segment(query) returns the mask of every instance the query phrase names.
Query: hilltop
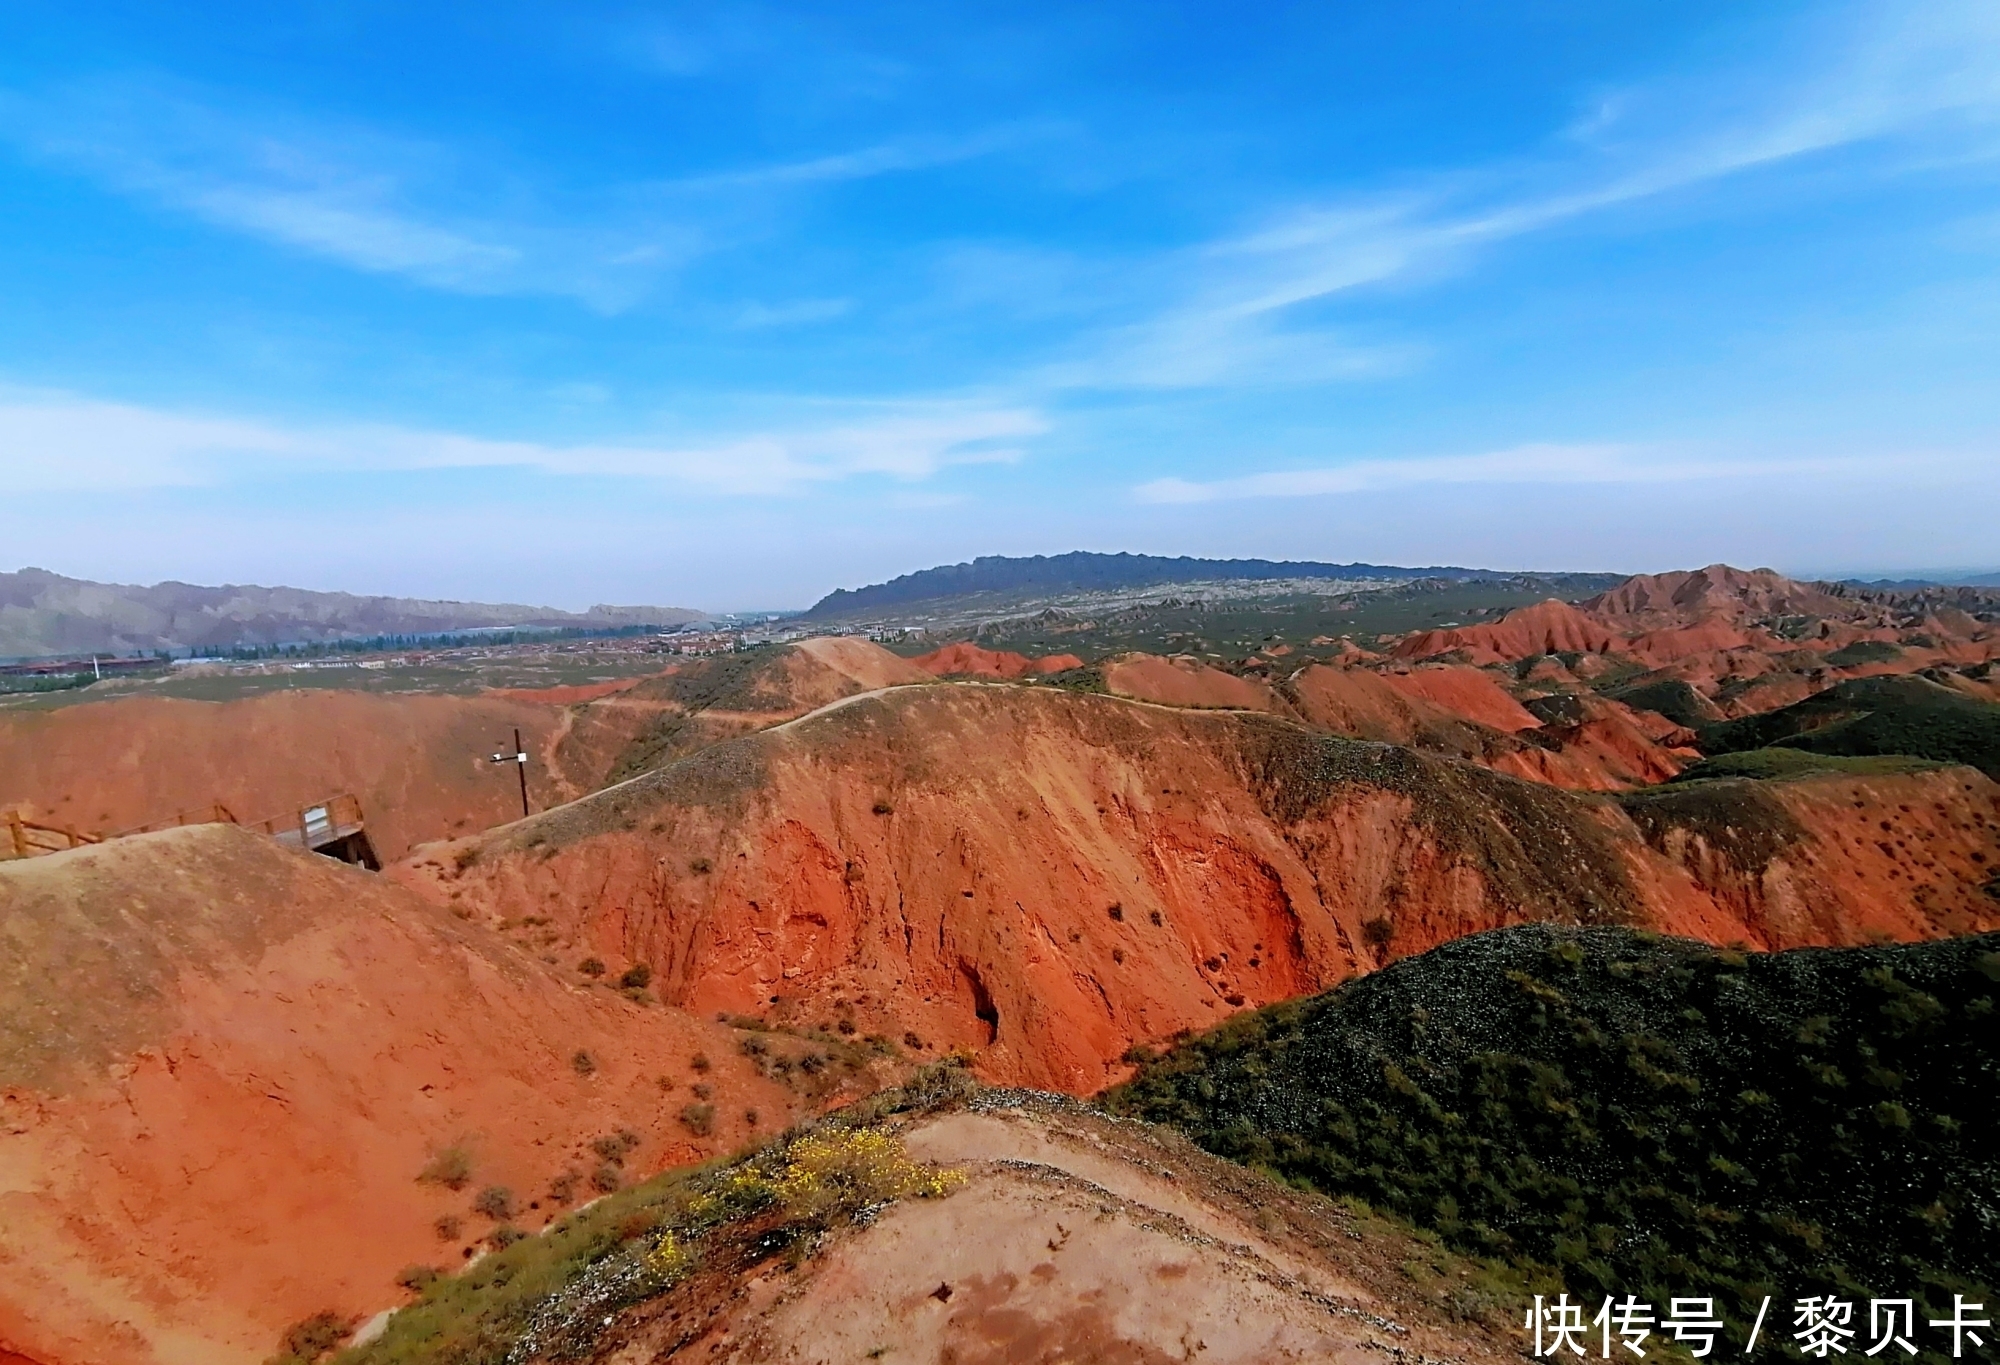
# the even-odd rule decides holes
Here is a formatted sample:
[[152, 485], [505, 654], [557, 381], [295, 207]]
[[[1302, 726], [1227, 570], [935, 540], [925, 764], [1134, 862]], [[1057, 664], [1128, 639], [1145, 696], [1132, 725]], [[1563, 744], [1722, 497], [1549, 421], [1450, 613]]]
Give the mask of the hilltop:
[[69, 578], [34, 567], [0, 575], [0, 659], [86, 653], [152, 652], [325, 641], [383, 635], [418, 635], [500, 626], [555, 628], [682, 624], [703, 619], [703, 613], [680, 608], [595, 606], [581, 614], [536, 606], [439, 601], [244, 585], [206, 587], [170, 581], [148, 586], [109, 584]]

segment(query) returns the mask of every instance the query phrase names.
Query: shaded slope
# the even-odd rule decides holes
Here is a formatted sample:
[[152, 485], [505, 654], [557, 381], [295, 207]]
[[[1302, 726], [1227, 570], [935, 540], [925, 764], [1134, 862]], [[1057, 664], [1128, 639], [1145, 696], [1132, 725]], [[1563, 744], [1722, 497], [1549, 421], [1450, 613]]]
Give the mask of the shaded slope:
[[2000, 1286], [2000, 1023], [2000, 935], [1909, 946], [1743, 955], [1617, 929], [1562, 930], [1530, 925], [1461, 940], [1319, 998], [1272, 1008], [1176, 1049], [1111, 1098], [1120, 1111], [1179, 1125], [1210, 1149], [1407, 1214], [1466, 1250], [1553, 1263], [1587, 1303], [1606, 1293], [1721, 1295], [1730, 1321], [1748, 1323], [1762, 1294], [1919, 1295], [1927, 1316], [1948, 1313], [1954, 1291], [1984, 1299]]
[[1920, 677], [1904, 676], [1845, 681], [1780, 710], [1708, 727], [1699, 732], [1704, 752], [1726, 753], [1777, 745], [1814, 752], [1855, 756], [1898, 754], [1975, 766], [1992, 777], [2000, 778], [2000, 706]]
[[[566, 1171], [575, 1201], [605, 1161], [589, 1144], [626, 1130], [635, 1136], [620, 1158], [631, 1175], [690, 1160], [753, 1135], [746, 1108], [775, 1128], [810, 1099], [758, 1072], [728, 1029], [641, 1003], [552, 967], [380, 879], [232, 827], [207, 825], [0, 866], [0, 1265], [0, 1344], [49, 1365], [203, 1365], [262, 1360], [283, 1325], [322, 1309], [368, 1312], [392, 1295], [397, 1270], [417, 1260], [462, 1260], [496, 1225], [472, 1211], [477, 1190], [504, 1185], [531, 1227], [558, 1209], [549, 1190]], [[464, 1188], [417, 1182], [429, 1161], [456, 1146], [469, 1158]], [[707, 1136], [680, 1121], [696, 1083], [713, 1089]], [[455, 1219], [448, 1242], [434, 1225]]]

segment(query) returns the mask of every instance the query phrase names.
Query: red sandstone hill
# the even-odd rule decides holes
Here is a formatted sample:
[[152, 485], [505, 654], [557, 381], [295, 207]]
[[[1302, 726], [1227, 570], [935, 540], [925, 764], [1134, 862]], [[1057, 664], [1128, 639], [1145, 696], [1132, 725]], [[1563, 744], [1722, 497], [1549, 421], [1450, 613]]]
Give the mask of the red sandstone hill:
[[1391, 652], [1393, 657], [1410, 659], [1423, 658], [1451, 652], [1462, 652], [1471, 664], [1484, 664], [1519, 660], [1547, 654], [1608, 652], [1620, 638], [1604, 623], [1559, 600], [1550, 599], [1534, 606], [1516, 609], [1494, 624], [1419, 632], [1400, 641]]
[[[1514, 611], [1487, 625], [1417, 632], [1395, 643], [1393, 657], [1416, 660], [1444, 658], [1476, 666], [1524, 665], [1521, 683], [1567, 687], [1611, 676], [1625, 692], [1652, 684], [1688, 684], [1701, 696], [1700, 707], [1733, 717], [1782, 706], [1843, 679], [1933, 669], [1982, 669], [2000, 654], [2000, 613], [1992, 596], [1968, 589], [1892, 593], [1824, 583], [1800, 583], [1765, 569], [1746, 571], [1715, 564], [1702, 570], [1640, 576], [1576, 606], [1553, 600]], [[1557, 665], [1549, 655], [1562, 655], [1568, 666]]]
[[1780, 616], [1839, 616], [1850, 609], [1852, 602], [1829, 593], [1823, 584], [1798, 582], [1768, 569], [1740, 570], [1721, 563], [1698, 570], [1636, 576], [1618, 587], [1583, 602], [1582, 610], [1600, 619], [1619, 622], [1632, 630], [1685, 626], [1715, 617], [1737, 623]]
[[725, 739], [784, 722], [838, 699], [881, 688], [934, 681], [933, 674], [867, 640], [850, 637], [820, 637], [781, 647], [682, 662], [616, 697], [586, 707], [579, 717], [581, 730], [600, 729], [617, 742], [602, 768], [605, 780], [619, 781]]
[[540, 913], [609, 960], [650, 962], [665, 1000], [700, 1014], [721, 1009], [921, 1039], [923, 1055], [963, 1046], [993, 1079], [1087, 1092], [1111, 1077], [1129, 1046], [1211, 1023], [1231, 1010], [1318, 989], [1397, 954], [1519, 919], [1611, 920], [1762, 946], [1922, 937], [2000, 922], [1974, 859], [2000, 858], [2000, 788], [1970, 769], [1777, 783], [1709, 783], [1617, 801], [1579, 797], [1410, 750], [1329, 738], [1273, 716], [1160, 708], [1056, 691], [936, 687], [874, 693], [730, 743], [479, 840], [438, 848], [396, 874], [497, 921]]
[[938, 677], [967, 676], [1002, 679], [1014, 679], [1030, 675], [1041, 675], [1082, 667], [1084, 661], [1074, 654], [1060, 654], [1031, 658], [1015, 652], [990, 650], [967, 642], [958, 642], [914, 658], [910, 662]]
[[1689, 733], [1657, 716], [1646, 722], [1619, 703], [1594, 699], [1587, 723], [1546, 725], [1511, 695], [1491, 672], [1462, 666], [1430, 665], [1395, 672], [1312, 664], [1274, 682], [1232, 674], [1189, 659], [1132, 654], [1110, 662], [1105, 669], [1106, 688], [1115, 695], [1167, 706], [1255, 711], [1288, 717], [1340, 736], [1398, 744], [1472, 761], [1500, 772], [1573, 790], [1616, 791], [1666, 779], [1698, 755], [1685, 748]]
[[[471, 1208], [482, 1187], [508, 1186], [528, 1227], [559, 1210], [550, 1183], [574, 1172], [571, 1202], [589, 1197], [592, 1174], [608, 1163], [590, 1144], [628, 1131], [637, 1143], [620, 1156], [624, 1178], [687, 1162], [777, 1128], [822, 1100], [758, 1072], [730, 1029], [632, 999], [575, 971], [578, 949], [540, 915], [495, 933], [424, 902], [394, 883], [225, 825], [165, 832], [0, 866], [0, 1265], [0, 1346], [47, 1365], [158, 1365], [263, 1360], [285, 1325], [325, 1308], [364, 1314], [398, 1301], [394, 1275], [409, 1263], [456, 1263], [496, 1225]], [[470, 1157], [469, 1183], [456, 1190], [416, 1179], [437, 1154], [457, 1146]], [[679, 1117], [690, 1103], [713, 1105], [702, 1134]], [[442, 1241], [434, 1224], [448, 1216], [459, 1226]]]
[[[1432, 752], [1328, 736], [1313, 720], [1497, 753], [1566, 753], [1464, 719], [1376, 674], [1318, 664], [1271, 683], [1237, 679], [1269, 711], [1179, 708], [1045, 688], [919, 684], [859, 643], [767, 655], [713, 696], [766, 723], [813, 685], [836, 694], [819, 710], [711, 745], [571, 804], [473, 838], [427, 846], [380, 878], [288, 851], [237, 828], [195, 827], [0, 867], [0, 1263], [0, 1346], [46, 1365], [260, 1360], [282, 1325], [324, 1307], [360, 1313], [394, 1302], [399, 1267], [451, 1258], [491, 1226], [469, 1208], [479, 1186], [502, 1183], [549, 1214], [552, 1179], [601, 1164], [590, 1143], [630, 1129], [633, 1174], [746, 1140], [832, 1098], [819, 1080], [968, 1049], [987, 1078], [1085, 1093], [1120, 1074], [1127, 1049], [1331, 983], [1468, 932], [1522, 920], [1628, 923], [1765, 947], [1968, 933], [2000, 922], [1980, 885], [2000, 858], [2000, 787], [1968, 769], [1677, 784], [1619, 796], [1575, 795]], [[1575, 730], [1611, 751], [1628, 728], [1659, 746], [1680, 736], [1651, 714], [1587, 697], [1531, 701], [1541, 731]], [[426, 1161], [463, 1139], [478, 1169], [458, 1192], [416, 1182]], [[643, 963], [654, 1004], [601, 984]], [[753, 1033], [711, 1022], [718, 1010], [760, 1019], [774, 1031]], [[1204, 697], [1216, 671], [1169, 664]], [[442, 1215], [463, 1220], [449, 1244], [431, 1230]], [[602, 979], [575, 970], [589, 956], [610, 968]], [[713, 1105], [702, 1136], [683, 1114]]]

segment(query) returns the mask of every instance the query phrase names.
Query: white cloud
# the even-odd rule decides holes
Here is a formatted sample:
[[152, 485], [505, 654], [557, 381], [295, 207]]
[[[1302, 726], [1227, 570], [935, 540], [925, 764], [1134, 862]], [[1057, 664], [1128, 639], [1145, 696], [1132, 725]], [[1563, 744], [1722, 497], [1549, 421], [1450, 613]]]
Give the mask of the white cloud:
[[1326, 467], [1272, 471], [1204, 482], [1171, 477], [1144, 482], [1132, 491], [1141, 503], [1175, 504], [1364, 493], [1429, 485], [1529, 485], [1562, 486], [1676, 484], [1781, 476], [1819, 482], [1905, 482], [1934, 479], [1953, 481], [1973, 478], [1993, 460], [1991, 452], [1903, 451], [1891, 454], [1786, 456], [1754, 452], [1702, 453], [1636, 445], [1531, 443], [1496, 451], [1464, 455], [1363, 459]]
[[782, 495], [868, 474], [915, 482], [952, 466], [1017, 459], [1020, 441], [1045, 431], [1045, 421], [1033, 410], [968, 402], [920, 401], [852, 407], [833, 420], [760, 431], [721, 433], [690, 443], [553, 444], [503, 440], [387, 425], [304, 427], [182, 414], [66, 395], [0, 395], [0, 449], [15, 493], [247, 483], [316, 470], [334, 471], [517, 468], [557, 475], [653, 480], [719, 495]]

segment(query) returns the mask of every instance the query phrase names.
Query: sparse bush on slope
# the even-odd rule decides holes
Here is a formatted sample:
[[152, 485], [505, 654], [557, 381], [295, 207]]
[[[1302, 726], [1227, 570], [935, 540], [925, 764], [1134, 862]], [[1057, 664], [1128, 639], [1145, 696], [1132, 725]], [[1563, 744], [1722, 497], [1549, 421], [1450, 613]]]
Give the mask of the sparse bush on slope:
[[[535, 1236], [517, 1236], [460, 1273], [409, 1284], [419, 1297], [391, 1319], [384, 1333], [369, 1344], [339, 1352], [337, 1365], [524, 1365], [531, 1361], [589, 1359], [605, 1328], [624, 1308], [673, 1291], [692, 1278], [729, 1281], [778, 1251], [802, 1259], [830, 1232], [898, 1199], [943, 1197], [962, 1183], [959, 1173], [914, 1161], [883, 1119], [947, 1102], [972, 1085], [959, 1062], [949, 1060], [917, 1073], [909, 1083], [728, 1162], [671, 1171], [600, 1199]], [[324, 1353], [323, 1334], [298, 1338]], [[691, 1336], [706, 1318], [691, 1313]], [[303, 1334], [320, 1318], [292, 1329]]]
[[1743, 954], [1617, 928], [1523, 926], [1467, 937], [1323, 995], [1246, 1015], [1149, 1063], [1107, 1102], [1122, 1113], [1179, 1126], [1204, 1147], [1335, 1195], [1355, 1196], [1435, 1230], [1463, 1251], [1552, 1265], [1578, 1294], [1715, 1295], [1752, 1316], [1762, 1295], [1914, 1296], [1939, 1317], [1958, 1291], [1991, 1304], [2000, 1279], [2000, 934], [1897, 947]]

